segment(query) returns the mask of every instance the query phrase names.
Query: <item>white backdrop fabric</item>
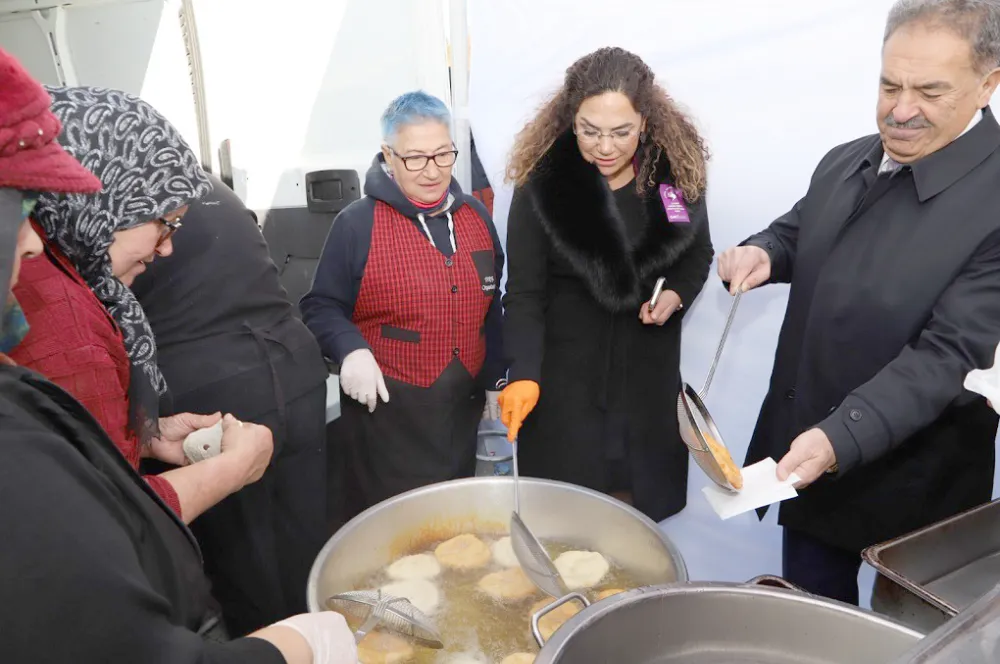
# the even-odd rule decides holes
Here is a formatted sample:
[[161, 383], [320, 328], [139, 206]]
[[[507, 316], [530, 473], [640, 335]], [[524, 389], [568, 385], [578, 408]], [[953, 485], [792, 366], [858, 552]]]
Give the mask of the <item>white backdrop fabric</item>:
[[[769, 224], [803, 195], [815, 165], [831, 147], [874, 131], [882, 31], [891, 0], [844, 0], [834, 3], [782, 0], [749, 3], [738, 0], [621, 0], [615, 4], [595, 0], [510, 0], [470, 3], [472, 56], [470, 113], [477, 150], [496, 193], [495, 218], [502, 239], [512, 190], [502, 182], [505, 161], [514, 137], [539, 104], [560, 85], [565, 69], [576, 59], [601, 46], [620, 46], [638, 54], [654, 69], [661, 84], [692, 113], [712, 150], [708, 204], [716, 255]], [[707, 402], [734, 457], [742, 461], [767, 387], [778, 332], [786, 304], [787, 286], [770, 286], [744, 296]], [[780, 573], [780, 533], [773, 508], [762, 524], [751, 512], [722, 523], [710, 508], [700, 490], [709, 480], [691, 463], [688, 508], [661, 524], [685, 557], [692, 579], [742, 581], [762, 573]], [[709, 282], [685, 321], [682, 366], [684, 379], [701, 388], [732, 301], [721, 286], [713, 267]], [[867, 602], [872, 575], [867, 569], [861, 575], [863, 601]]]

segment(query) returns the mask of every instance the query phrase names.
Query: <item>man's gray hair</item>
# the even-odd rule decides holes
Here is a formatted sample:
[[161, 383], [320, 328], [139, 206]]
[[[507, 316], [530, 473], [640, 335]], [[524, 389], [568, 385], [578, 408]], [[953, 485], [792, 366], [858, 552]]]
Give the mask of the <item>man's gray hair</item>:
[[902, 26], [916, 22], [927, 22], [949, 28], [967, 40], [972, 50], [973, 66], [983, 74], [1000, 66], [1000, 0], [898, 0], [889, 12], [884, 35], [884, 43]]

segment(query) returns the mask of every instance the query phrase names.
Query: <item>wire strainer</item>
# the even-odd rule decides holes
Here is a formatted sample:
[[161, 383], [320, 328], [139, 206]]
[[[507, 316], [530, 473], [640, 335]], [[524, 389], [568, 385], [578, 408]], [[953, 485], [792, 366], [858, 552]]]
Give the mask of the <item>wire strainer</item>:
[[518, 444], [514, 442], [512, 449], [512, 463], [515, 505], [511, 516], [510, 531], [512, 549], [522, 569], [528, 577], [539, 589], [555, 598], [563, 597], [569, 592], [556, 567], [541, 543], [530, 530], [520, 517], [519, 512], [520, 504], [519, 491]]
[[405, 598], [392, 596], [379, 590], [347, 591], [330, 597], [325, 603], [328, 609], [363, 620], [364, 623], [355, 634], [356, 641], [360, 642], [375, 626], [380, 626], [389, 631], [414, 639], [424, 646], [435, 649], [443, 649], [443, 643], [435, 625], [428, 617]]
[[[728, 479], [716, 454], [730, 455], [722, 437], [704, 402], [716, 370], [740, 300], [742, 292], [737, 290], [714, 358], [702, 389], [697, 393], [687, 382], [683, 383], [678, 397], [677, 408], [680, 435], [696, 462], [712, 481], [722, 488], [732, 492], [738, 492], [739, 488]], [[713, 452], [709, 444], [709, 439], [718, 446], [720, 452]]]

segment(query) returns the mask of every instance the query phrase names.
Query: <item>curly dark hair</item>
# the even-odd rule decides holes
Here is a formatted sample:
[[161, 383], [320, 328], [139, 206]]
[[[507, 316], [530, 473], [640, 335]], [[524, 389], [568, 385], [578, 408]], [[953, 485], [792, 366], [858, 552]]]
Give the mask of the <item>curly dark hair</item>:
[[570, 130], [580, 106], [587, 99], [609, 92], [619, 92], [625, 95], [645, 122], [644, 140], [637, 153], [639, 159], [638, 190], [643, 192], [656, 185], [656, 167], [661, 155], [666, 155], [675, 183], [690, 201], [698, 200], [706, 188], [706, 165], [709, 155], [706, 145], [693, 123], [661, 86], [656, 83], [653, 71], [636, 55], [619, 47], [604, 47], [579, 59], [567, 69], [563, 85], [539, 110], [536, 116], [517, 135], [506, 172], [506, 181], [523, 186], [541, 159], [559, 136]]

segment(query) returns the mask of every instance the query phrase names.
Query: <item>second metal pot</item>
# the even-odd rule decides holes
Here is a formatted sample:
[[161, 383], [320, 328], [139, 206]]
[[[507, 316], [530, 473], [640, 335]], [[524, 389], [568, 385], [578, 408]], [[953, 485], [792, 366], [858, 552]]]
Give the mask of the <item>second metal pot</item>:
[[785, 589], [718, 583], [690, 583], [643, 588], [619, 594], [589, 607], [566, 622], [543, 647], [534, 664], [704, 664], [724, 662], [728, 664], [884, 664], [910, 649], [923, 635], [893, 621], [844, 604]]

